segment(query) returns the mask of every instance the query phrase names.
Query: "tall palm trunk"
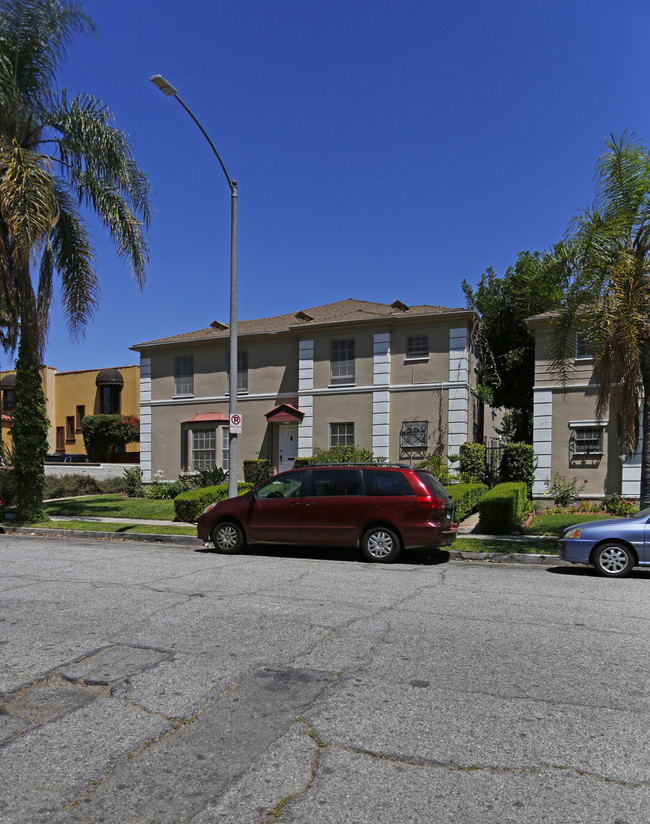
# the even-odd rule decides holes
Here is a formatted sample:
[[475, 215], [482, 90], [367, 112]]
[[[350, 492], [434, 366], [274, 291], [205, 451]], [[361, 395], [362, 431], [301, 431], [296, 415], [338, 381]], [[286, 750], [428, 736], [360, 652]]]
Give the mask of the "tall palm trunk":
[[644, 394], [642, 408], [642, 443], [641, 454], [642, 458], [641, 467], [640, 502], [640, 508], [650, 507], [650, 340], [646, 340], [643, 346], [641, 361], [641, 366]]

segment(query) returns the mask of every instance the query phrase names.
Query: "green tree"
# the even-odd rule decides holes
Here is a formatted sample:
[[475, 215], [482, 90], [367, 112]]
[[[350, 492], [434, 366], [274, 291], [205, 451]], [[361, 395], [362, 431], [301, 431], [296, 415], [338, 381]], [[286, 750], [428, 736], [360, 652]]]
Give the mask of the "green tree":
[[563, 293], [570, 279], [570, 258], [565, 244], [560, 243], [545, 253], [524, 251], [519, 254], [514, 266], [509, 267], [503, 277], [498, 277], [491, 268], [484, 273], [476, 288], [472, 289], [466, 280], [462, 284], [467, 306], [477, 312], [473, 335], [478, 354], [478, 390], [480, 398], [495, 408], [505, 407], [509, 412], [508, 426], [513, 440], [532, 442], [534, 363], [534, 342], [527, 328], [526, 319], [537, 314], [556, 309], [561, 305]]
[[[144, 284], [148, 247], [144, 233], [150, 218], [148, 179], [135, 162], [127, 136], [113, 125], [113, 116], [100, 100], [86, 93], [69, 98], [65, 89], [58, 91], [55, 86], [58, 69], [75, 38], [94, 33], [94, 25], [79, 3], [66, 0], [0, 0], [0, 303], [5, 309], [2, 343], [12, 352], [21, 340], [21, 357], [17, 365], [17, 405], [19, 401], [19, 372], [29, 362], [37, 368], [44, 354], [55, 275], [60, 280], [61, 302], [72, 338], [79, 338], [98, 305], [100, 292], [91, 237], [83, 219], [86, 212], [94, 213], [108, 231], [119, 255], [125, 260], [141, 288]], [[28, 511], [36, 512], [40, 486], [36, 483], [25, 491], [33, 498]], [[16, 408], [15, 430], [19, 442], [23, 429], [20, 419], [22, 405]], [[27, 462], [36, 473], [37, 460]]]
[[576, 330], [585, 335], [594, 358], [598, 387], [596, 414], [600, 419], [611, 406], [617, 418], [620, 450], [629, 455], [636, 451], [640, 432], [639, 409], [642, 417], [643, 432], [640, 498], [642, 507], [650, 506], [650, 152], [644, 144], [624, 132], [620, 138], [610, 136], [596, 165], [594, 204], [574, 219], [569, 233], [575, 244], [575, 273], [552, 334], [552, 367], [566, 385], [575, 353], [574, 342]]

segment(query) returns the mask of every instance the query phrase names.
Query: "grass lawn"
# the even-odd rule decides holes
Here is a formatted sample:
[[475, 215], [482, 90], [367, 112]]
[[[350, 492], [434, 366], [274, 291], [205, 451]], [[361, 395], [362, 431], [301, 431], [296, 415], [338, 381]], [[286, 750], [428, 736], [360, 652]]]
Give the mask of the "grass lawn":
[[606, 513], [552, 513], [543, 515], [536, 516], [526, 531], [526, 534], [540, 536], [544, 535], [559, 536], [568, 527], [572, 525], [589, 521], [606, 519], [614, 517]]
[[139, 533], [144, 534], [179, 535], [196, 537], [196, 527], [191, 525], [180, 525], [176, 526], [139, 524], [131, 524], [125, 525], [116, 523], [92, 522], [72, 520], [68, 521], [45, 521], [23, 527], [27, 530], [32, 527], [67, 530], [82, 530], [121, 534]]
[[103, 495], [87, 496], [50, 502], [45, 504], [45, 509], [48, 516], [74, 517], [112, 517], [130, 519], [174, 520], [175, 514], [173, 500], [155, 500], [147, 498], [124, 498], [119, 494]]
[[555, 555], [558, 551], [557, 541], [528, 541], [524, 538], [510, 541], [499, 539], [483, 538], [485, 539], [458, 537], [449, 549], [464, 552], [495, 552], [507, 554], [532, 554]]

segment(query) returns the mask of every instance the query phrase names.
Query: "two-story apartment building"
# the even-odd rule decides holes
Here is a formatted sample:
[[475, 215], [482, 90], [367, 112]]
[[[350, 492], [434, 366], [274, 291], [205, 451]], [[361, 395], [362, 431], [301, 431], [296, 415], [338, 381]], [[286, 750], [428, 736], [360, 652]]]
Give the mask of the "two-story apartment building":
[[533, 492], [533, 497], [542, 497], [547, 493], [549, 480], [555, 471], [566, 478], [575, 478], [581, 497], [602, 497], [613, 494], [621, 494], [627, 497], [638, 498], [640, 490], [640, 452], [630, 458], [620, 454], [617, 438], [616, 413], [610, 408], [608, 415], [598, 420], [595, 413], [598, 387], [593, 358], [583, 335], [576, 333], [573, 338], [574, 354], [572, 367], [567, 384], [563, 386], [551, 369], [549, 350], [549, 342], [553, 314], [547, 313], [528, 319], [528, 326], [535, 339], [534, 432], [534, 445], [537, 462]]
[[[392, 305], [349, 299], [284, 315], [238, 322], [238, 408], [244, 427], [239, 439], [239, 458], [267, 458], [280, 471], [292, 466], [296, 456], [310, 456], [315, 448], [354, 443], [392, 461], [416, 460], [437, 449], [453, 455], [464, 441], [474, 440], [480, 412], [474, 395], [475, 373], [470, 347], [471, 311], [424, 305], [409, 307], [397, 300]], [[215, 321], [206, 329], [133, 345], [140, 354], [141, 467], [147, 480], [161, 469], [169, 479], [181, 472], [217, 465], [229, 470], [228, 448], [229, 336], [228, 325]]]

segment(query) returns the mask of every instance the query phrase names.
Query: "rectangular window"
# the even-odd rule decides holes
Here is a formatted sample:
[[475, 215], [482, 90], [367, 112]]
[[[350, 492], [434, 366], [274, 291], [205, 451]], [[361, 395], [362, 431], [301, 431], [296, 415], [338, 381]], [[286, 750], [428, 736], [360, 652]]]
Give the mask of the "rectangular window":
[[346, 339], [344, 340], [332, 340], [330, 346], [330, 384], [335, 385], [353, 385], [355, 382], [355, 339]]
[[573, 432], [573, 455], [602, 455], [602, 428], [597, 427], [576, 428]]
[[76, 414], [75, 427], [77, 431], [81, 431], [81, 427], [82, 421], [85, 416], [85, 405], [77, 405], [76, 408]]
[[228, 425], [227, 426], [222, 427], [222, 469], [227, 473], [229, 469], [229, 456], [230, 434]]
[[61, 426], [56, 428], [56, 451], [65, 451], [65, 427]]
[[330, 448], [340, 445], [346, 446], [354, 444], [354, 423], [330, 423]]
[[216, 465], [216, 429], [196, 429], [192, 431], [192, 470], [197, 471], [210, 469]]
[[588, 340], [585, 334], [578, 333], [576, 336], [576, 359], [591, 359], [593, 356]]
[[111, 384], [106, 385], [102, 385], [98, 387], [99, 397], [100, 414], [120, 414], [121, 410], [121, 394], [122, 386]]
[[363, 494], [362, 477], [359, 469], [344, 468], [339, 469], [320, 469], [312, 472], [312, 487], [311, 494], [315, 497], [350, 496]]
[[193, 356], [174, 357], [174, 396], [193, 396], [194, 392], [194, 369]]
[[[237, 381], [237, 394], [244, 394], [248, 392], [248, 352], [245, 350], [238, 350], [237, 355], [238, 368]], [[227, 395], [230, 391], [230, 357], [228, 352], [227, 355], [226, 371], [227, 379]]]
[[424, 334], [425, 335], [409, 335], [406, 339], [406, 359], [428, 359], [429, 355], [429, 344], [428, 335]]
[[418, 421], [410, 420], [402, 422], [402, 427], [400, 432], [401, 450], [414, 450], [426, 448], [428, 441], [428, 421]]
[[74, 416], [66, 416], [66, 441], [75, 441], [75, 420]]

